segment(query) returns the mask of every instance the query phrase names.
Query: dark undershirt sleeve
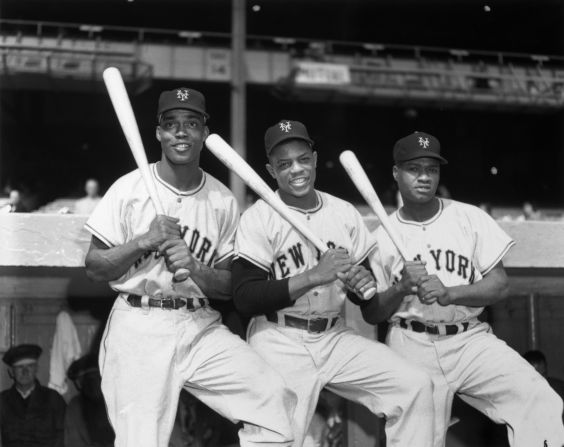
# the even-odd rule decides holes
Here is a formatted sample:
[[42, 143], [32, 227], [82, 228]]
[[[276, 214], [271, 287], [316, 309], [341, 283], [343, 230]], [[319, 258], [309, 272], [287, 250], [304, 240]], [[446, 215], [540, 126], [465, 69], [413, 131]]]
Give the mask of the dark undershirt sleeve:
[[[363, 300], [357, 296], [354, 292], [347, 291], [347, 297], [353, 304], [358, 305], [362, 307], [366, 306], [370, 301]], [[374, 276], [370, 267], [370, 264], [367, 257], [366, 259], [365, 257], [364, 261], [359, 264], [365, 268]]]
[[232, 293], [235, 306], [240, 313], [247, 316], [261, 315], [279, 310], [293, 305], [289, 293], [289, 278], [278, 280], [268, 279], [269, 275], [267, 271], [244, 259], [239, 258], [234, 261], [232, 265]]

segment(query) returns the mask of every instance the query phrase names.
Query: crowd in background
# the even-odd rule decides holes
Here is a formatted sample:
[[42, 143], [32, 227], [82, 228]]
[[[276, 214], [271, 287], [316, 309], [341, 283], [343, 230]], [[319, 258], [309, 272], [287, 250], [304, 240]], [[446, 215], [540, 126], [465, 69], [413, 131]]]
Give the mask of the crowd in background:
[[[37, 205], [36, 195], [25, 186], [18, 188], [7, 185], [0, 194], [0, 214], [33, 212], [44, 213], [89, 215], [95, 208], [102, 196], [98, 180], [89, 177], [84, 184], [84, 196], [80, 198], [60, 198], [41, 206]], [[503, 221], [519, 221], [564, 220], [564, 210], [540, 210], [533, 201], [525, 200], [520, 207], [500, 206], [495, 206], [486, 201], [476, 204], [495, 219]], [[396, 187], [392, 186], [383, 196], [393, 205], [388, 211], [401, 206], [401, 198]], [[437, 196], [449, 199], [453, 198], [446, 185], [440, 184], [437, 191]], [[242, 212], [258, 198], [253, 192], [248, 192]], [[364, 203], [360, 208], [363, 213]]]
[[[101, 389], [101, 379], [96, 348], [72, 362], [66, 372], [66, 380], [73, 385], [63, 392], [52, 390], [52, 384], [45, 386], [38, 381], [38, 360], [42, 353], [42, 348], [36, 345], [25, 344], [12, 347], [2, 357], [14, 385], [0, 393], [0, 445], [4, 447], [19, 447], [30, 445], [37, 447], [112, 447], [115, 436], [108, 419]], [[180, 396], [176, 418], [168, 447], [235, 447], [239, 445], [237, 435], [238, 426], [223, 418], [183, 389]], [[343, 398], [323, 389], [308, 434], [317, 447], [340, 447], [345, 445], [344, 432], [345, 412]], [[527, 351], [523, 356], [548, 382], [559, 395], [564, 398], [564, 382], [549, 375], [548, 364], [542, 351]], [[487, 421], [479, 421], [496, 447], [507, 446], [505, 427]], [[477, 418], [481, 416], [470, 413], [459, 401], [454, 407], [451, 426], [457, 424], [460, 419]], [[380, 439], [382, 446], [386, 439]]]

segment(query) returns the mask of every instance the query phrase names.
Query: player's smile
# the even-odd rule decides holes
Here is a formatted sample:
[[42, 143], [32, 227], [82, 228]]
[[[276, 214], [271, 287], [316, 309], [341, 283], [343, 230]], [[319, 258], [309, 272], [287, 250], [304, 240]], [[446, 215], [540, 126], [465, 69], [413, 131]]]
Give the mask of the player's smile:
[[161, 143], [164, 157], [170, 162], [177, 165], [190, 163], [199, 159], [199, 155], [204, 141], [207, 136], [208, 132], [204, 119], [202, 115], [188, 110], [174, 109], [164, 113], [160, 120], [157, 130], [157, 138]]
[[267, 168], [272, 177], [277, 181], [280, 195], [285, 202], [290, 205], [302, 208], [312, 208], [317, 201], [314, 188], [317, 154], [311, 148], [307, 142], [297, 139], [292, 139], [281, 143], [272, 150]]
[[176, 151], [180, 152], [184, 152], [189, 150], [192, 146], [192, 144], [188, 143], [178, 143], [172, 145], [175, 149]]
[[304, 186], [308, 183], [309, 179], [309, 177], [305, 177], [301, 176], [303, 177], [298, 177], [290, 180], [289, 182], [291, 186], [297, 187], [299, 188]]

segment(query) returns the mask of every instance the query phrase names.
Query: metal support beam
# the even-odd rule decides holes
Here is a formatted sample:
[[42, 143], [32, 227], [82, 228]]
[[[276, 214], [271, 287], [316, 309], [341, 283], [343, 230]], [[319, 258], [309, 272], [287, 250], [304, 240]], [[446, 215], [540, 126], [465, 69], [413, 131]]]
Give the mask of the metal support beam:
[[[232, 72], [231, 87], [231, 143], [234, 149], [245, 159], [246, 157], [246, 75], [245, 58], [246, 32], [246, 0], [232, 0], [232, 46], [231, 59]], [[230, 188], [242, 208], [245, 204], [246, 188], [242, 180], [230, 170]]]

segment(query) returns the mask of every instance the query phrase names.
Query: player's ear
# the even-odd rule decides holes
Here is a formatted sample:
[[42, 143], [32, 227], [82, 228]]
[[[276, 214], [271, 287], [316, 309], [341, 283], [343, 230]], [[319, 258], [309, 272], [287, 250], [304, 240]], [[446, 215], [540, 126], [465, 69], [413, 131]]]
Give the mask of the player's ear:
[[161, 142], [160, 127], [161, 126], [156, 126], [156, 139], [160, 142]]
[[271, 164], [269, 163], [268, 163], [265, 165], [267, 170], [271, 176], [272, 178], [276, 179], [275, 171]]
[[393, 177], [396, 182], [397, 182], [398, 173], [398, 169], [396, 165], [394, 165], [393, 168]]
[[315, 151], [313, 151], [313, 162], [314, 168], [317, 168], [317, 152]]

